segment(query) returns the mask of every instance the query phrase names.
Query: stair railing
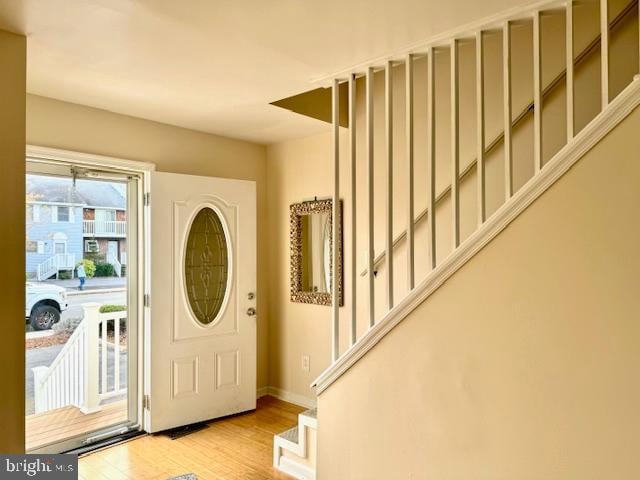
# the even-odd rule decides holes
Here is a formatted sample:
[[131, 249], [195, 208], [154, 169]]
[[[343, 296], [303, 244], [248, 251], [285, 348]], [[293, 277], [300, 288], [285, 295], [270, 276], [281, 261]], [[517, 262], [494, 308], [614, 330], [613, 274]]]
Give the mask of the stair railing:
[[[435, 272], [437, 266], [435, 209], [438, 202], [447, 196], [451, 203], [453, 255], [463, 243], [461, 236], [460, 183], [472, 170], [476, 169], [478, 229], [487, 221], [485, 165], [488, 154], [500, 143], [504, 149], [504, 177], [505, 207], [515, 194], [513, 153], [514, 131], [526, 117], [533, 122], [533, 176], [528, 182], [536, 178], [543, 169], [542, 109], [545, 98], [559, 85], [566, 86], [566, 144], [573, 142], [576, 134], [574, 99], [575, 69], [590, 53], [600, 50], [600, 112], [604, 112], [611, 102], [609, 60], [611, 31], [637, 9], [638, 0], [633, 0], [610, 22], [608, 0], [599, 0], [599, 35], [580, 52], [574, 52], [574, 9], [580, 3], [571, 1], [546, 1], [524, 8], [516, 8], [486, 20], [477, 22], [435, 39], [331, 75], [317, 81], [332, 88], [333, 157], [334, 173], [333, 200], [333, 245], [338, 245], [338, 228], [341, 224], [339, 204], [340, 192], [340, 86], [347, 82], [350, 180], [347, 186], [351, 197], [349, 268], [351, 276], [350, 290], [345, 298], [350, 299], [349, 343], [353, 346], [357, 342], [356, 253], [357, 230], [356, 189], [356, 79], [363, 77], [365, 86], [364, 99], [366, 174], [364, 180], [367, 201], [366, 222], [366, 266], [361, 274], [367, 277], [367, 298], [369, 329], [376, 324], [375, 278], [376, 270], [384, 261], [386, 275], [385, 282], [386, 312], [390, 312], [400, 299], [394, 298], [394, 247], [401, 241], [406, 241], [407, 283], [410, 293], [415, 286], [415, 227], [417, 222], [426, 221], [428, 261], [431, 272]], [[449, 81], [450, 111], [451, 183], [440, 193], [435, 192], [436, 154], [435, 142], [438, 119], [435, 106], [437, 95], [435, 77], [435, 53], [448, 48], [450, 63]], [[385, 125], [385, 249], [376, 257], [374, 250], [374, 72], [384, 71]], [[475, 41], [476, 125], [477, 132], [476, 158], [462, 172], [460, 168], [460, 44], [464, 41]], [[414, 124], [414, 61], [426, 56], [427, 70], [427, 93], [426, 166], [427, 208], [416, 217], [413, 212], [414, 198], [414, 148], [416, 135]], [[487, 31], [499, 31], [502, 37], [502, 70], [503, 88], [502, 109], [503, 125], [502, 132], [485, 146], [486, 125], [484, 36]], [[512, 27], [524, 20], [532, 23], [533, 100], [513, 119]], [[542, 83], [542, 44], [541, 27], [543, 14], [564, 11], [566, 67], [547, 86]], [[394, 172], [393, 119], [394, 94], [392, 75], [396, 67], [404, 67], [405, 73], [405, 139], [404, 146], [407, 163], [407, 172]], [[409, 206], [406, 220], [407, 228], [397, 237], [393, 237], [393, 206], [396, 195], [404, 195]], [[339, 334], [340, 328], [337, 292], [333, 288], [332, 325], [332, 358], [335, 363], [341, 355]], [[393, 176], [404, 174], [409, 187], [406, 192], [393, 192]], [[338, 273], [340, 269], [334, 264], [332, 270], [332, 285], [339, 285]], [[638, 63], [638, 57], [629, 59]]]

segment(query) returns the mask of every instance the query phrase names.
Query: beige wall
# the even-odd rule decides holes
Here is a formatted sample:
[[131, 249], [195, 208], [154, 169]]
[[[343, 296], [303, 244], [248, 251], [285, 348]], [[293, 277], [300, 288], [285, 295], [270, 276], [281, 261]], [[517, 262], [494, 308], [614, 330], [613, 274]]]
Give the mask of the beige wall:
[[640, 476], [637, 435], [640, 428], [640, 385], [638, 378], [640, 327], [638, 321], [640, 278], [640, 224], [636, 221], [640, 202], [640, 165], [638, 161], [640, 112], [638, 108], [525, 212], [386, 337], [372, 351], [319, 397], [319, 479], [512, 479], [634, 479]]
[[[332, 136], [325, 134], [267, 147], [269, 195], [269, 239], [271, 247], [269, 314], [270, 322], [270, 385], [301, 395], [314, 396], [308, 384], [330, 364], [330, 308], [289, 302], [289, 239], [288, 208], [289, 204], [315, 197], [329, 197], [332, 193]], [[451, 170], [449, 50], [444, 48], [436, 54], [436, 189], [439, 194], [451, 184]], [[384, 73], [379, 71], [374, 78], [374, 102], [375, 156], [374, 183], [375, 253], [382, 252], [385, 244], [386, 188]], [[408, 225], [404, 116], [404, 68], [398, 66], [394, 71], [394, 233], [399, 235]], [[476, 137], [474, 41], [460, 44], [460, 162], [462, 170], [475, 160]], [[500, 33], [492, 32], [484, 35], [485, 63], [486, 144], [492, 143], [503, 131], [502, 38]], [[414, 64], [414, 108], [415, 116], [414, 207], [417, 213], [426, 207], [426, 60], [420, 57]], [[532, 42], [532, 21], [512, 27], [513, 85], [513, 118], [517, 117], [533, 99]], [[638, 70], [638, 30], [636, 12], [611, 34], [611, 95], [618, 94]], [[357, 188], [358, 274], [366, 267], [367, 216], [364, 81], [360, 79], [356, 82]], [[599, 112], [600, 55], [597, 49], [576, 69], [576, 133]], [[545, 100], [543, 111], [543, 161], [548, 161], [566, 142], [565, 83], [561, 82]], [[542, 19], [543, 65], [543, 85], [548, 85], [566, 66], [564, 43], [565, 13], [557, 12]], [[533, 118], [530, 114], [513, 130], [514, 188], [522, 186], [533, 174]], [[501, 143], [486, 158], [487, 215], [493, 212], [504, 203], [504, 151]], [[476, 229], [476, 175], [473, 169], [460, 185], [461, 235], [463, 240]], [[445, 196], [436, 209], [437, 261], [444, 259], [452, 250], [452, 216], [449, 196]], [[598, 24], [592, 25], [591, 2], [575, 10], [576, 56], [598, 35]], [[405, 245], [401, 243], [395, 251], [394, 282], [395, 299], [401, 299], [407, 292]], [[416, 229], [416, 281], [428, 275], [426, 227], [423, 221]], [[368, 329], [368, 285], [365, 277], [357, 277], [358, 337]], [[347, 136], [344, 129], [341, 133], [342, 171], [342, 198], [350, 203]], [[380, 265], [376, 279], [376, 319], [386, 314], [385, 267]], [[345, 308], [341, 309], [341, 352], [347, 348], [350, 296], [348, 292]], [[351, 212], [348, 202], [344, 210], [345, 238], [345, 265], [349, 265]], [[311, 355], [311, 373], [301, 369], [301, 354]], [[611, 1], [612, 18], [628, 0]], [[350, 272], [345, 270], [345, 285], [350, 285]]]
[[[325, 134], [279, 144], [267, 147], [268, 181], [269, 187], [268, 203], [269, 219], [268, 240], [270, 247], [269, 263], [270, 279], [268, 304], [270, 322], [269, 363], [270, 367], [269, 378], [270, 385], [310, 398], [315, 396], [310, 384], [328, 364], [330, 353], [329, 307], [289, 302], [289, 205], [305, 200], [331, 196], [333, 177], [330, 165], [331, 146]], [[310, 373], [302, 369], [302, 354], [310, 354]]]
[[267, 348], [268, 330], [267, 302], [268, 278], [267, 264], [268, 252], [266, 242], [259, 240], [266, 237], [267, 219], [266, 155], [264, 146], [193, 131], [163, 124], [33, 95], [27, 95], [27, 142], [31, 144], [156, 163], [158, 171], [251, 180], [257, 182], [258, 238], [258, 372], [258, 388], [267, 385], [268, 360]]
[[26, 49], [26, 37], [0, 31], [0, 106], [0, 163], [3, 172], [0, 178], [0, 215], [2, 219], [3, 233], [0, 237], [0, 256], [2, 267], [0, 282], [3, 315], [2, 328], [3, 345], [0, 349], [0, 364], [5, 387], [0, 398], [0, 424], [2, 431], [0, 438], [0, 453], [18, 453], [24, 451], [24, 399], [25, 377], [24, 348], [24, 324], [18, 320], [24, 318], [25, 240], [25, 164], [24, 160], [25, 142]]

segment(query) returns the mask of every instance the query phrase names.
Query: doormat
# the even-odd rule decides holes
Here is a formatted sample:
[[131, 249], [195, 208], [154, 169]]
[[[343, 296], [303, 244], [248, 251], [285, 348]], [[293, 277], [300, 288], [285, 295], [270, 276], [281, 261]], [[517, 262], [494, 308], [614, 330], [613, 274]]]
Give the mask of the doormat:
[[[201, 423], [196, 423], [164, 431], [163, 434], [167, 435], [171, 440], [174, 440], [188, 435], [204, 429], [207, 427], [207, 423], [203, 422], [199, 422]], [[175, 477], [181, 479], [183, 477]], [[190, 477], [184, 477], [188, 479]]]
[[192, 473], [187, 473], [189, 474], [179, 475], [181, 476], [171, 477], [166, 480], [197, 480], [197, 477]]

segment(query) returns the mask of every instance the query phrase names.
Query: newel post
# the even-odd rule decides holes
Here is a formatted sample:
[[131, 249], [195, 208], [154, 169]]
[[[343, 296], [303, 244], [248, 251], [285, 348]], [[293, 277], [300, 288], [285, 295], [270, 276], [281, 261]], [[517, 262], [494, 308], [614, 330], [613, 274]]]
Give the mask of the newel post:
[[32, 369], [34, 380], [34, 406], [35, 414], [41, 413], [50, 410], [50, 405], [47, 404], [44, 392], [44, 382], [43, 380], [46, 376], [49, 370], [49, 368], [45, 366], [40, 366], [38, 367], [33, 367]]
[[83, 386], [84, 390], [83, 401], [81, 411], [86, 414], [93, 413], [101, 410], [100, 404], [99, 387], [99, 330], [100, 314], [99, 312], [100, 304], [96, 303], [83, 303], [85, 328], [83, 333], [84, 337], [83, 342], [85, 367], [84, 370]]

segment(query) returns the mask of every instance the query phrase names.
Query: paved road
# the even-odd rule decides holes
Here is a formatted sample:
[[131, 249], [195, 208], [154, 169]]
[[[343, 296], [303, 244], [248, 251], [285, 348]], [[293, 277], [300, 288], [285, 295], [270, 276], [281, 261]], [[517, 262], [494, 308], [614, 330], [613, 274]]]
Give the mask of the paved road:
[[79, 295], [68, 296], [69, 308], [62, 314], [62, 318], [77, 318], [83, 316], [82, 303], [92, 303], [126, 305], [127, 303], [127, 296], [126, 292], [121, 292], [103, 293], [98, 292]]

